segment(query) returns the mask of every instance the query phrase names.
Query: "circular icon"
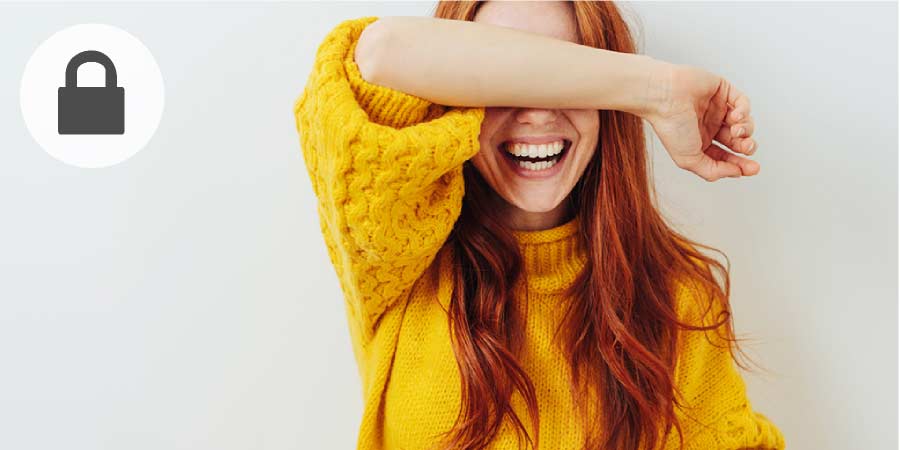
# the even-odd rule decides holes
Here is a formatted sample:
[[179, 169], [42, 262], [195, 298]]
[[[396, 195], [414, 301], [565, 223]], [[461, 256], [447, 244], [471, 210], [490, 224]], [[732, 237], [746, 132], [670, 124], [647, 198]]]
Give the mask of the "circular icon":
[[78, 24], [55, 33], [38, 47], [26, 65], [20, 87], [20, 104], [26, 126], [39, 145], [50, 155], [66, 164], [86, 168], [108, 167], [126, 160], [146, 146], [158, 127], [164, 107], [164, 87], [161, 72], [152, 54], [136, 37], [117, 27], [101, 24]]

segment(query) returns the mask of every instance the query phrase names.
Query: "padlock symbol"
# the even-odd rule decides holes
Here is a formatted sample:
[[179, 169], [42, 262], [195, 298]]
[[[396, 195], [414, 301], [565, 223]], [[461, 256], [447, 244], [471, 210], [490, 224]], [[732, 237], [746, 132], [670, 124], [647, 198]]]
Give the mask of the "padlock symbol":
[[[124, 134], [124, 87], [117, 87], [117, 75], [115, 67], [109, 57], [99, 51], [89, 50], [77, 54], [68, 63], [65, 74], [65, 86], [58, 89], [58, 134]], [[86, 62], [97, 62], [105, 68], [105, 87], [78, 87], [77, 82], [77, 72], [79, 67]]]

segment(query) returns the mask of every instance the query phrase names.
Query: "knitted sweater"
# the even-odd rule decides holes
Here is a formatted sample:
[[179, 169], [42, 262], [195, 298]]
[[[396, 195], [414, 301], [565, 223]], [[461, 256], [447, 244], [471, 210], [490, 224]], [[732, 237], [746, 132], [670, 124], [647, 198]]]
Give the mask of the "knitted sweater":
[[[451, 254], [444, 244], [459, 215], [464, 191], [462, 164], [477, 153], [484, 108], [449, 107], [363, 80], [353, 57], [359, 34], [378, 17], [364, 17], [340, 22], [318, 47], [310, 77], [294, 109], [303, 156], [315, 195], [322, 234], [342, 289], [354, 355], [362, 384], [364, 407], [358, 438], [358, 449], [425, 449], [452, 425], [460, 409], [460, 376], [451, 343], [447, 314], [451, 293]], [[522, 251], [526, 276], [516, 287], [516, 301], [523, 301], [523, 283], [528, 283], [527, 341], [519, 361], [535, 385], [539, 405], [541, 449], [576, 449], [583, 436], [572, 414], [574, 406], [567, 387], [569, 372], [562, 353], [551, 346], [552, 335], [562, 316], [560, 292], [573, 281], [586, 262], [585, 246], [578, 238], [578, 217], [559, 226], [541, 231], [514, 231]], [[675, 375], [686, 400], [695, 406], [690, 415], [700, 421], [682, 420], [687, 449], [785, 448], [781, 432], [763, 415], [753, 411], [746, 395], [744, 383], [726, 349], [713, 346], [701, 332], [685, 332]], [[519, 449], [514, 428], [508, 419], [490, 449]], [[510, 399], [521, 421], [530, 426], [527, 409], [518, 394]], [[690, 314], [691, 292], [681, 289], [678, 296], [681, 313]], [[678, 437], [673, 428], [663, 448], [677, 448]]]

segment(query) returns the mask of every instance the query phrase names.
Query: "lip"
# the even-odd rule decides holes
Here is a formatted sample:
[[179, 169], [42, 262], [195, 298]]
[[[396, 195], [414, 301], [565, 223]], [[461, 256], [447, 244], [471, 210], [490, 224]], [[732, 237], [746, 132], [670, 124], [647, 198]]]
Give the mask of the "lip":
[[565, 136], [561, 135], [547, 135], [545, 136], [525, 136], [513, 138], [506, 140], [501, 143], [501, 146], [509, 142], [516, 143], [539, 144], [543, 144], [555, 142], [561, 140], [569, 140]]
[[[559, 173], [571, 152], [574, 143], [566, 138], [562, 138], [566, 142], [566, 146], [563, 151], [562, 157], [551, 168], [536, 171], [527, 169], [520, 166], [514, 156], [509, 153], [502, 148], [506, 141], [497, 150], [502, 154], [501, 158], [505, 161], [511, 171], [524, 178], [531, 178], [540, 179], [553, 177]], [[555, 142], [559, 138], [555, 138], [546, 142]], [[523, 142], [521, 141], [512, 141], [515, 142]]]

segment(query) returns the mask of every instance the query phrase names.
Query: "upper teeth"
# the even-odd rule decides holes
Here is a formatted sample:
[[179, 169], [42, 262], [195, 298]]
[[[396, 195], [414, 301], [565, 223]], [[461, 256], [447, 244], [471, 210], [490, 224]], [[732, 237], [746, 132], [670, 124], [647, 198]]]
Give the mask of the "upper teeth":
[[561, 140], [556, 142], [538, 145], [522, 143], [507, 143], [506, 147], [506, 151], [517, 156], [525, 156], [534, 158], [552, 156], [559, 154], [564, 147], [564, 141]]

